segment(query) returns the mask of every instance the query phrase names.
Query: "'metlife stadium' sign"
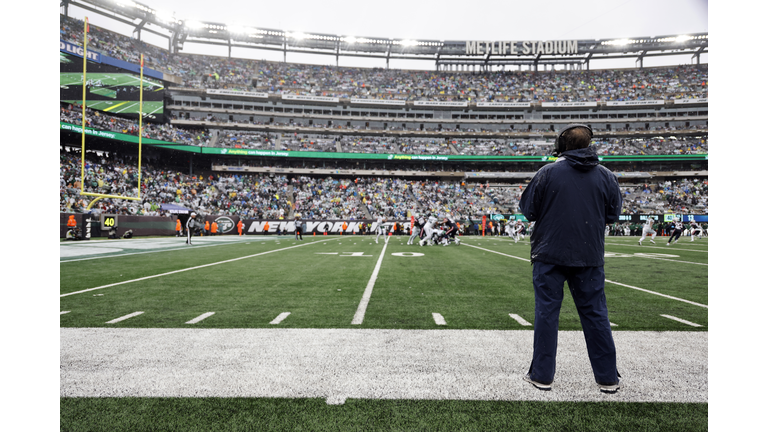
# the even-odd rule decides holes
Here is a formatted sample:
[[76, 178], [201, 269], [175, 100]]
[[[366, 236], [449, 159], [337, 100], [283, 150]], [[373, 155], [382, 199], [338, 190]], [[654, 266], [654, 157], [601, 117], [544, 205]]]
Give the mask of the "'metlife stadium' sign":
[[555, 54], [578, 54], [578, 45], [577, 40], [567, 40], [563, 41], [524, 41], [520, 42], [514, 41], [466, 41], [465, 55], [484, 55], [488, 54], [499, 55], [516, 55], [520, 54], [524, 55]]

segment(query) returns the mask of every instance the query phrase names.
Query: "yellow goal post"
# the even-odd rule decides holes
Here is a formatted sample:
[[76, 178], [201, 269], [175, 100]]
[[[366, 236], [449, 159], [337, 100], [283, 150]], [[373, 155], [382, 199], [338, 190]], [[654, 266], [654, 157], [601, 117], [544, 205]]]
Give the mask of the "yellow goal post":
[[81, 121], [82, 140], [81, 145], [81, 167], [80, 190], [80, 195], [98, 197], [89, 204], [88, 209], [101, 198], [106, 198], [132, 200], [141, 200], [141, 159], [142, 143], [143, 121], [143, 79], [144, 57], [141, 53], [140, 68], [140, 86], [139, 117], [138, 166], [138, 196], [134, 197], [88, 192], [84, 191], [85, 183], [84, 169], [85, 165], [84, 159], [85, 157], [86, 100], [87, 81], [86, 77], [87, 61], [87, 45], [89, 28], [88, 19], [86, 16], [84, 22], [83, 68], [82, 116]]

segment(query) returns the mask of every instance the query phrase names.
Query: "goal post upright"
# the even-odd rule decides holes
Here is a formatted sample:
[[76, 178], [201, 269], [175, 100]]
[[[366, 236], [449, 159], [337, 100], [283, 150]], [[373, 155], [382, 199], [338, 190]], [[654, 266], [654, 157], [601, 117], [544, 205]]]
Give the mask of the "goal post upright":
[[140, 96], [139, 119], [139, 150], [138, 173], [138, 196], [134, 197], [88, 192], [84, 191], [85, 181], [84, 170], [86, 123], [86, 101], [87, 81], [86, 77], [87, 69], [87, 44], [89, 28], [87, 16], [84, 20], [83, 68], [83, 81], [82, 104], [81, 133], [81, 164], [80, 195], [98, 197], [89, 204], [88, 209], [90, 209], [95, 202], [102, 198], [133, 200], [141, 200], [141, 154], [143, 126], [142, 122], [143, 110], [143, 73], [144, 57], [142, 53], [141, 57], [140, 76]]

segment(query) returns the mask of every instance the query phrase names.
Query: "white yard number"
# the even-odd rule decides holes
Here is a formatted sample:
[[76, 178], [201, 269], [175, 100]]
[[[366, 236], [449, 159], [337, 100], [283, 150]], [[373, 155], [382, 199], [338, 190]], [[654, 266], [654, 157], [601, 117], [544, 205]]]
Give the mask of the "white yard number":
[[391, 254], [392, 256], [409, 257], [415, 257], [424, 256], [424, 254], [422, 253], [408, 252], [401, 252], [397, 253], [393, 253]]

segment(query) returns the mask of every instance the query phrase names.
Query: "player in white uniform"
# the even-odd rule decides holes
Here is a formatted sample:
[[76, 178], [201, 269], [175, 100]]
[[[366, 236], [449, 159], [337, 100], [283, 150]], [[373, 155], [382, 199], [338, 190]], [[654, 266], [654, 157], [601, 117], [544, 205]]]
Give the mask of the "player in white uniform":
[[514, 233], [515, 223], [516, 223], [514, 220], [510, 219], [505, 226], [505, 232], [511, 239], [515, 239]]
[[424, 246], [424, 244], [429, 244], [430, 246], [434, 245], [433, 234], [434, 229], [434, 225], [437, 221], [437, 218], [433, 216], [429, 216], [429, 217], [424, 227], [425, 233], [425, 237], [419, 242], [420, 246]]
[[647, 235], [651, 235], [650, 243], [655, 244], [654, 240], [657, 234], [655, 230], [653, 229], [653, 225], [655, 221], [653, 217], [649, 217], [645, 222], [643, 226], [641, 238], [638, 243], [642, 246], [643, 241]]
[[513, 232], [513, 237], [516, 244], [519, 240], [524, 240], [524, 236], [522, 233], [524, 229], [524, 225], [522, 221], [521, 220], [517, 220], [514, 227]]
[[690, 233], [691, 237], [691, 242], [693, 242], [696, 236], [700, 239], [702, 238], [702, 233], [703, 231], [701, 227], [697, 222], [693, 221], [692, 221], [690, 225], [691, 225]]
[[383, 223], [386, 222], [386, 217], [380, 216], [379, 215], [377, 219], [377, 223], [376, 232], [377, 232], [376, 239], [376, 244], [378, 244], [378, 240], [380, 235], [384, 235], [386, 240], [385, 226], [384, 228]]

